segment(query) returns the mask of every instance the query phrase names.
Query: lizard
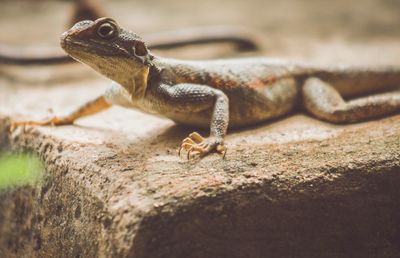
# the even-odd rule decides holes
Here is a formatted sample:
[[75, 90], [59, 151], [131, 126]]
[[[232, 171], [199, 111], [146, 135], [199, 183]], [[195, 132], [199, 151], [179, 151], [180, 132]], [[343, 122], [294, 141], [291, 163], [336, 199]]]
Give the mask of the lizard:
[[79, 22], [61, 36], [61, 47], [73, 58], [89, 66], [112, 81], [111, 85], [105, 92], [68, 115], [41, 121], [16, 121], [10, 126], [13, 131], [17, 126], [36, 125], [60, 125], [71, 124], [78, 119], [104, 110], [114, 105], [137, 109], [152, 114], [169, 118], [178, 123], [198, 128], [209, 128], [210, 134], [207, 138], [194, 131], [182, 141], [180, 149], [187, 151], [187, 157], [202, 156], [215, 152], [225, 155], [227, 149], [224, 139], [228, 129], [252, 125], [288, 114], [302, 107], [307, 112], [317, 118], [328, 122], [341, 124], [358, 122], [398, 113], [400, 109], [400, 69], [396, 67], [372, 68], [337, 66], [321, 67], [300, 62], [259, 57], [233, 59], [188, 61], [158, 57], [152, 54], [141, 37], [119, 26], [114, 19], [105, 17], [93, 21], [87, 20]]
[[[195, 45], [215, 43], [230, 43], [234, 45], [238, 51], [249, 51], [259, 49], [259, 40], [257, 34], [250, 32], [238, 27], [228, 26], [214, 26], [216, 27], [194, 28], [189, 28], [184, 30], [161, 33], [157, 33], [152, 35], [148, 35], [148, 46], [153, 49], [168, 49], [191, 45]], [[0, 46], [0, 64], [25, 65], [48, 65], [69, 63], [75, 60], [57, 48], [49, 48], [46, 52], [40, 51], [40, 54], [36, 54], [37, 51], [33, 49], [27, 50], [1, 43]], [[71, 26], [82, 20], [94, 20], [106, 15], [97, 0], [75, 0], [71, 17], [69, 19], [68, 25]]]

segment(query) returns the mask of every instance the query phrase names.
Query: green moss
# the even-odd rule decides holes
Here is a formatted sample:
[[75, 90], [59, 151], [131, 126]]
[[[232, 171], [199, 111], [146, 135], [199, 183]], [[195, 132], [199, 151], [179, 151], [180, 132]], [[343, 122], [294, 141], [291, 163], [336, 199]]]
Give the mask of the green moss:
[[20, 186], [27, 185], [33, 185], [37, 183], [42, 177], [44, 169], [40, 160], [37, 156], [24, 154], [5, 154], [0, 156], [0, 190], [8, 189], [13, 188]]

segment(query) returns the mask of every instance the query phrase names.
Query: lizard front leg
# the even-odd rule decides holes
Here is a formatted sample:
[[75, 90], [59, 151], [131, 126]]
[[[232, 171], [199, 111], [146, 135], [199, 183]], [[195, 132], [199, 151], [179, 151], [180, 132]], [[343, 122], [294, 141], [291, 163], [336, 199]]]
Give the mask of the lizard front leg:
[[88, 102], [79, 108], [75, 111], [68, 115], [60, 117], [54, 117], [50, 119], [41, 121], [16, 121], [12, 123], [10, 127], [10, 131], [12, 131], [16, 128], [20, 126], [41, 125], [50, 125], [55, 126], [71, 124], [76, 120], [82, 117], [91, 115], [97, 113], [106, 109], [110, 107], [111, 105], [104, 96], [100, 96], [93, 100]]
[[163, 105], [168, 102], [168, 105], [172, 106], [178, 112], [192, 113], [201, 112], [211, 108], [210, 136], [207, 138], [202, 137], [199, 133], [195, 132], [191, 133], [188, 137], [183, 140], [179, 152], [183, 149], [187, 150], [187, 155], [188, 159], [193, 156], [199, 155], [204, 156], [214, 151], [225, 154], [226, 150], [226, 146], [224, 144], [224, 138], [226, 134], [229, 121], [229, 101], [227, 96], [222, 91], [205, 85], [189, 84], [180, 84], [171, 86], [169, 85], [161, 84], [151, 93]]

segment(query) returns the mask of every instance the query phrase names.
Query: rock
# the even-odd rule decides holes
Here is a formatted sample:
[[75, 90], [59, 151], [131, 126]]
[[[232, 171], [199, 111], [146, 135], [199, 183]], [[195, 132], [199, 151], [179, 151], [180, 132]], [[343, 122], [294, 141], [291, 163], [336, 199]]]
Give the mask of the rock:
[[[399, 256], [400, 214], [398, 186], [400, 182], [400, 115], [374, 121], [346, 126], [329, 125], [300, 114], [245, 130], [231, 132], [227, 140], [229, 151], [225, 160], [216, 154], [200, 160], [187, 160], [176, 153], [179, 142], [191, 131], [175, 126], [172, 122], [121, 108], [113, 108], [94, 117], [79, 121], [76, 126], [54, 127], [29, 127], [24, 131], [19, 129], [10, 136], [6, 145], [15, 151], [31, 151], [39, 154], [46, 166], [46, 176], [37, 188], [28, 187], [2, 194], [0, 217], [0, 249], [6, 257], [34, 256], [39, 257], [61, 256], [66, 257], [248, 257], [318, 256]], [[71, 89], [71, 84], [54, 88], [31, 90], [46, 99], [61, 100]], [[3, 108], [0, 122], [3, 126], [16, 116], [12, 108]], [[28, 106], [34, 102], [31, 97], [21, 92], [18, 101]], [[92, 85], [80, 88], [82, 99], [91, 97]], [[47, 103], [41, 102], [28, 112], [41, 113]], [[71, 100], [66, 109], [83, 100]]]

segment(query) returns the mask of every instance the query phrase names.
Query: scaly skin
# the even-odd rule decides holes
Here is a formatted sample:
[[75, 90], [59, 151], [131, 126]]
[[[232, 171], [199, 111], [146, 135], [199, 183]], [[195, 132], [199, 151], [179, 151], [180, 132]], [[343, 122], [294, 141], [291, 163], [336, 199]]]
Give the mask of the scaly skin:
[[[197, 127], [210, 127], [210, 137], [204, 138], [195, 132], [183, 140], [181, 147], [188, 151], [188, 157], [195, 155], [205, 155], [213, 151], [225, 153], [224, 139], [228, 127], [239, 127], [281, 116], [290, 112], [296, 107], [302, 105], [305, 109], [318, 118], [331, 122], [342, 123], [355, 122], [400, 112], [400, 92], [396, 91], [400, 85], [400, 70], [396, 68], [376, 69], [362, 69], [339, 67], [320, 68], [292, 62], [260, 58], [205, 61], [184, 61], [155, 57], [149, 52], [145, 44], [138, 35], [120, 28], [115, 21], [109, 18], [102, 18], [95, 21], [83, 21], [78, 23], [62, 35], [61, 45], [66, 52], [75, 59], [88, 65], [114, 82], [105, 94], [68, 116], [43, 122], [15, 122], [14, 127], [19, 125], [52, 124], [56, 125], [70, 123], [78, 118], [103, 110], [113, 104], [140, 109], [149, 113], [167, 117], [179, 123]], [[353, 100], [344, 100], [343, 97], [348, 98], [359, 97]], [[360, 96], [372, 93], [376, 94], [365, 97]]]

